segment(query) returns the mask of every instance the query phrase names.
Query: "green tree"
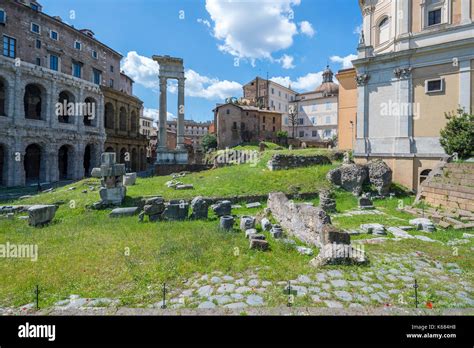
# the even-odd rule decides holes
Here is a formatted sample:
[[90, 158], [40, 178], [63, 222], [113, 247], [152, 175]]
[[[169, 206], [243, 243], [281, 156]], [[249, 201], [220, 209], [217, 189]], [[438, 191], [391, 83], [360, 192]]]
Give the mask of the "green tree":
[[202, 141], [201, 143], [204, 150], [207, 151], [210, 149], [216, 149], [217, 147], [217, 139], [215, 135], [211, 134], [205, 134], [207, 135], [203, 136]]
[[448, 155], [452, 155], [456, 153], [459, 159], [471, 157], [474, 152], [474, 117], [472, 114], [468, 114], [462, 109], [458, 109], [456, 113], [446, 113], [445, 117], [449, 120], [444, 129], [440, 130], [440, 143]]

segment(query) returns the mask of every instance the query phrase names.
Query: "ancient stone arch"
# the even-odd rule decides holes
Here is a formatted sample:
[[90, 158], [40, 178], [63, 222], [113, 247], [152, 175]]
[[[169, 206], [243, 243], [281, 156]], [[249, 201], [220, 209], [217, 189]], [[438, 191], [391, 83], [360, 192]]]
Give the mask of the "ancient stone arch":
[[112, 103], [111, 104], [110, 102], [105, 104], [105, 110], [104, 114], [105, 122], [105, 128], [110, 129], [114, 129], [115, 125], [115, 109]]
[[23, 102], [24, 106], [24, 110], [25, 118], [30, 119], [45, 120], [46, 100], [46, 91], [43, 86], [36, 83], [30, 83], [25, 86]]
[[36, 143], [33, 143], [28, 145], [25, 149], [24, 160], [25, 179], [26, 183], [30, 183], [37, 182], [43, 179], [45, 175], [45, 170], [44, 166], [45, 154], [44, 147]]

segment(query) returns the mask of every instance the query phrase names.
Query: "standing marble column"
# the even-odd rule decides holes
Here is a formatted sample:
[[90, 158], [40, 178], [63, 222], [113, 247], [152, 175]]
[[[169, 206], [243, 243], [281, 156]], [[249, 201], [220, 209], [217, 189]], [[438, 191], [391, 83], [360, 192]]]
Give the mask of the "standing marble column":
[[167, 126], [167, 77], [160, 77], [160, 94], [159, 117], [159, 145], [158, 147], [162, 149], [166, 149], [167, 145], [167, 134], [166, 130]]
[[177, 149], [181, 149], [180, 150], [184, 149], [184, 93], [184, 88], [185, 80], [184, 78], [180, 78], [179, 80], [178, 78], [178, 109], [177, 132]]

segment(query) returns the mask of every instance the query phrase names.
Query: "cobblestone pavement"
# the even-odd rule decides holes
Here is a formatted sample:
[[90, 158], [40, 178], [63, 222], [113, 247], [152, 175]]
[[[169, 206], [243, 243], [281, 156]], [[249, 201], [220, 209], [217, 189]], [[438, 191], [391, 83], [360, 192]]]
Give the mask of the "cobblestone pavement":
[[[295, 307], [312, 307], [336, 309], [351, 309], [358, 310], [382, 308], [415, 308], [414, 287], [416, 278], [418, 286], [417, 290], [420, 308], [431, 304], [436, 309], [474, 308], [474, 284], [463, 280], [463, 272], [456, 263], [443, 263], [432, 259], [425, 253], [418, 251], [404, 254], [372, 254], [370, 267], [344, 267], [316, 270], [311, 274], [302, 274], [294, 279], [275, 281], [264, 278], [265, 268], [234, 274], [215, 272], [208, 274], [196, 274], [185, 281], [180, 289], [170, 289], [165, 302], [167, 310], [195, 309], [210, 310], [227, 309], [237, 311], [247, 311], [253, 308], [266, 308], [282, 306], [288, 301]], [[121, 308], [120, 301], [116, 299], [101, 298], [97, 299], [86, 299], [72, 294], [68, 299], [57, 302], [50, 310], [56, 312], [76, 310], [90, 311], [106, 308]], [[31, 311], [34, 307], [34, 303], [18, 308], [0, 308], [0, 314], [12, 314]], [[158, 309], [162, 310], [163, 300], [144, 306], [151, 310]], [[287, 294], [289, 281], [291, 300]]]

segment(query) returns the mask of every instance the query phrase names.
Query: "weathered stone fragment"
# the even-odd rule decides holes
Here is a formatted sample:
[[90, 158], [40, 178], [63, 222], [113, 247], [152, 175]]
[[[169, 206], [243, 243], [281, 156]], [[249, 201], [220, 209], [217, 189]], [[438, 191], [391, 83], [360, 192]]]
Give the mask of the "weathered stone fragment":
[[131, 216], [138, 214], [140, 210], [138, 207], [127, 207], [125, 208], [117, 208], [113, 209], [109, 215], [109, 217], [113, 218], [117, 218]]
[[261, 222], [261, 226], [264, 231], [270, 231], [272, 227], [272, 225], [269, 219], [265, 218], [262, 218]]
[[382, 159], [374, 160], [370, 161], [365, 165], [368, 169], [368, 174], [370, 183], [375, 187], [379, 195], [383, 196], [388, 195], [392, 181], [392, 170]]
[[266, 240], [254, 239], [250, 239], [250, 243], [249, 248], [252, 249], [258, 250], [265, 251], [269, 249], [269, 244]]
[[33, 205], [28, 209], [29, 219], [29, 225], [37, 227], [38, 226], [42, 226], [51, 222], [54, 217], [58, 207], [54, 205]]
[[220, 227], [223, 231], [224, 230], [228, 231], [233, 229], [234, 222], [234, 218], [231, 216], [225, 215], [227, 216], [221, 216], [220, 219]]
[[240, 220], [240, 229], [243, 231], [247, 231], [245, 230], [251, 229], [255, 227], [255, 221], [256, 221], [255, 217], [249, 216], [242, 216]]
[[321, 190], [319, 193], [319, 197], [320, 201], [319, 205], [321, 209], [322, 209], [327, 213], [332, 213], [336, 212], [336, 202], [330, 190]]
[[208, 204], [206, 200], [202, 197], [199, 196], [194, 198], [191, 202], [192, 211], [191, 218], [196, 219], [207, 219], [208, 217]]
[[188, 217], [189, 209], [189, 203], [188, 203], [184, 201], [173, 200], [166, 204], [165, 205], [165, 209], [162, 215], [163, 219], [171, 221], [176, 220], [184, 220]]
[[216, 215], [220, 217], [220, 216], [229, 215], [231, 214], [231, 209], [232, 205], [230, 201], [226, 200], [222, 201], [220, 201], [213, 205], [211, 207]]

